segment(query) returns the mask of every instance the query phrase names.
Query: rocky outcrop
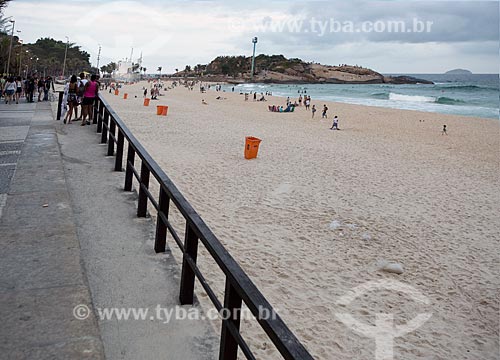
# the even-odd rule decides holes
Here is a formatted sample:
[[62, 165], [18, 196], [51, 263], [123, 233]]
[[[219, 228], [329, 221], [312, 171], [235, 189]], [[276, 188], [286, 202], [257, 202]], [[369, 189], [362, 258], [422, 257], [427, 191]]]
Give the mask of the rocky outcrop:
[[408, 76], [398, 76], [394, 77], [384, 77], [384, 83], [397, 84], [433, 84], [433, 82], [431, 81], [420, 79], [414, 77]]
[[395, 77], [385, 76], [373, 70], [357, 66], [347, 65], [332, 66], [305, 62], [299, 59], [288, 59], [281, 55], [258, 55], [255, 60], [255, 69], [253, 78], [251, 78], [251, 58], [242, 56], [235, 57], [231, 56], [218, 57], [207, 65], [198, 65], [194, 68], [203, 71], [185, 71], [179, 72], [174, 76], [193, 77], [201, 77], [206, 80], [221, 81], [237, 84], [247, 82], [272, 83], [304, 83], [347, 84], [379, 84], [383, 83], [398, 84], [415, 84], [419, 83], [428, 84], [432, 82], [407, 76], [399, 76]]

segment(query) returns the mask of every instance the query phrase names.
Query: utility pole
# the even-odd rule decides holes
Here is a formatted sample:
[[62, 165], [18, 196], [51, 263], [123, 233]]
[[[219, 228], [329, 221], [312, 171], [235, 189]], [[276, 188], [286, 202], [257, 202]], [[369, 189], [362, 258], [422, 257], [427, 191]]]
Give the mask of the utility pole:
[[66, 44], [64, 60], [63, 64], [62, 79], [64, 79], [66, 65], [67, 55], [68, 48], [69, 42], [69, 37], [67, 36], [65, 36], [67, 40]]
[[11, 56], [13, 41], [14, 32], [15, 22], [14, 20], [10, 20], [8, 21], [12, 23], [12, 29], [10, 43], [8, 56], [7, 67], [7, 71], [6, 69], [7, 77], [10, 73], [10, 64]]
[[259, 38], [255, 37], [252, 39], [253, 47], [253, 54], [252, 58], [251, 73], [251, 79], [252, 81], [254, 76], [255, 60], [255, 56], [256, 46], [258, 39]]

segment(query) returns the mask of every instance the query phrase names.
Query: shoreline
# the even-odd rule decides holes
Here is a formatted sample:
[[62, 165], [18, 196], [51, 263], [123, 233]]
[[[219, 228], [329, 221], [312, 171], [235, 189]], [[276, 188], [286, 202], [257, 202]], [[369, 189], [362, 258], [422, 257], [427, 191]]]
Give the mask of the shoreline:
[[[326, 100], [319, 98], [314, 98], [315, 101], [328, 104], [332, 104], [342, 106], [346, 106], [361, 107], [370, 109], [384, 109], [398, 111], [417, 113], [423, 116], [431, 114], [446, 117], [455, 118], [481, 120], [490, 120], [494, 122], [499, 122], [500, 119], [494, 119], [496, 118], [461, 115], [451, 114], [447, 113], [435, 112], [419, 110], [407, 109], [403, 109], [390, 107], [360, 104], [344, 102], [340, 102], [331, 100]], [[274, 99], [277, 98], [283, 99], [283, 104], [286, 108], [286, 101], [287, 97], [279, 95], [272, 95], [270, 98]], [[265, 103], [269, 103], [270, 101], [268, 96]], [[299, 97], [292, 98], [291, 96], [291, 100], [295, 100]], [[225, 94], [232, 93], [227, 91], [226, 90]], [[253, 100], [249, 99], [248, 102], [253, 102]], [[300, 107], [304, 109], [304, 106]], [[301, 94], [304, 95], [309, 95], [307, 94]]]
[[[351, 107], [361, 107], [369, 109], [378, 110], [382, 109], [415, 113], [420, 114], [425, 117], [432, 115], [453, 119], [454, 118], [460, 118], [466, 120], [489, 120], [495, 122], [499, 122], [500, 118], [498, 119], [487, 117], [483, 117], [453, 114], [420, 110], [407, 109], [403, 109], [391, 107], [370, 105], [326, 100], [319, 98], [311, 98], [318, 103]], [[256, 103], [260, 103], [272, 105], [279, 105], [272, 103], [271, 99], [282, 99], [283, 103], [279, 104], [286, 107], [286, 96], [274, 95], [269, 96], [265, 95], [267, 101], [263, 102], [255, 101]], [[210, 90], [214, 95], [221, 94], [243, 96], [246, 92], [238, 93], [235, 87], [235, 93], [225, 88], [223, 91], [217, 92]], [[213, 86], [217, 84], [231, 86], [231, 84], [220, 82], [203, 82], [203, 84], [209, 84]], [[199, 92], [197, 88], [198, 84], [196, 84], [193, 92]], [[297, 100], [298, 96], [290, 97], [291, 100]], [[249, 98], [248, 103], [254, 103], [253, 99]], [[295, 94], [304, 96], [310, 94]], [[317, 116], [321, 109], [318, 109]], [[304, 109], [303, 104], [300, 108]], [[260, 95], [261, 91], [256, 93]], [[331, 105], [328, 109], [332, 109]]]
[[[349, 104], [359, 106], [382, 108], [406, 111], [415, 111], [420, 112], [446, 115], [459, 116], [470, 118], [500, 120], [500, 117], [496, 114], [492, 116], [487, 116], [467, 115], [448, 113], [437, 110], [433, 111], [429, 110], [424, 110], [405, 108], [405, 102], [391, 106], [391, 104], [384, 104], [378, 105], [370, 104], [366, 104], [366, 102], [373, 101], [382, 101], [379, 99], [372, 99], [360, 97], [356, 97], [346, 98], [346, 101], [338, 101], [322, 98], [321, 96], [316, 98], [318, 100], [326, 101], [334, 103], [345, 104]], [[285, 85], [287, 84], [277, 84], [253, 83], [256, 85]], [[495, 111], [498, 109], [485, 107], [478, 107], [490, 111]], [[438, 104], [434, 102], [423, 102], [423, 104]], [[293, 94], [293, 99], [297, 99], [299, 94]], [[286, 96], [280, 95], [272, 95], [275, 97], [284, 97], [286, 100]], [[408, 102], [408, 104], [418, 105], [419, 103]], [[389, 99], [384, 99], [384, 101], [392, 101]], [[231, 87], [230, 83], [225, 85]], [[240, 91], [246, 89], [239, 88]], [[453, 105], [448, 105], [444, 104], [444, 106], [451, 106]], [[302, 84], [293, 84], [297, 86]], [[460, 108], [457, 106], [456, 111]], [[226, 89], [228, 93], [230, 89]]]

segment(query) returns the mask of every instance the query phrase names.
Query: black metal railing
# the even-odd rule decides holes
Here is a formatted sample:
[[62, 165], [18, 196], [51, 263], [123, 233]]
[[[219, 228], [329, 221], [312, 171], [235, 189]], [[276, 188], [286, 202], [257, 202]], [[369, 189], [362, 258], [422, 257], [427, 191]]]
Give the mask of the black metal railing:
[[[168, 231], [183, 254], [179, 301], [182, 305], [193, 304], [195, 279], [197, 278], [218, 312], [223, 310], [237, 315], [222, 320], [219, 359], [236, 360], [239, 348], [247, 359], [256, 359], [240, 332], [241, 309], [243, 301], [284, 359], [295, 360], [312, 360], [313, 358], [286, 325], [248, 276], [229, 253], [161, 168], [135, 137], [105, 99], [99, 96], [94, 105], [93, 114], [93, 123], [97, 125], [97, 132], [101, 134], [101, 144], [107, 144], [107, 156], [116, 155], [114, 171], [122, 171], [125, 139], [128, 143], [127, 156], [125, 160], [125, 191], [132, 191], [133, 177], [138, 181], [138, 200], [137, 217], [146, 217], [147, 213], [148, 199], [157, 212], [156, 231], [154, 248], [157, 253], [165, 251]], [[223, 305], [219, 300], [201, 272], [197, 264], [198, 247], [201, 242], [225, 275], [225, 288]], [[169, 220], [169, 210], [172, 203], [176, 206], [186, 222], [183, 243]], [[156, 179], [160, 187], [157, 201], [150, 190], [150, 175]], [[137, 156], [141, 161], [140, 173], [134, 166]], [[261, 317], [262, 312], [274, 316]]]

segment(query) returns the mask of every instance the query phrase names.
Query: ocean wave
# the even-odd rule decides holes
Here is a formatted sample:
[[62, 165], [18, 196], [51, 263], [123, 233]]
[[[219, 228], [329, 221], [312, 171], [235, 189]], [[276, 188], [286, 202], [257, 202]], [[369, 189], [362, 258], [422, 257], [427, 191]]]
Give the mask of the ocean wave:
[[472, 85], [450, 85], [446, 86], [438, 86], [435, 88], [442, 90], [464, 91], [497, 91], [500, 89], [497, 87], [484, 86]]
[[438, 97], [435, 102], [439, 104], [453, 105], [460, 104], [465, 104], [465, 101], [462, 100], [445, 97]]
[[[424, 103], [433, 103], [447, 105], [456, 105], [465, 104], [466, 102], [462, 100], [448, 97], [434, 97], [428, 96], [410, 95], [406, 95], [395, 93], [390, 93], [388, 99], [395, 101], [402, 101]], [[371, 95], [376, 98], [383, 99], [382, 94], [384, 93], [377, 93]]]
[[390, 94], [389, 92], [389, 100], [397, 101], [418, 102], [431, 103], [436, 102], [436, 98], [427, 96], [411, 95], [405, 95], [391, 92]]
[[389, 99], [389, 94], [391, 93], [385, 92], [380, 92], [378, 93], [372, 93], [370, 96], [370, 97], [378, 99]]

